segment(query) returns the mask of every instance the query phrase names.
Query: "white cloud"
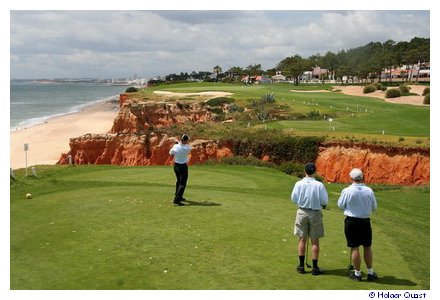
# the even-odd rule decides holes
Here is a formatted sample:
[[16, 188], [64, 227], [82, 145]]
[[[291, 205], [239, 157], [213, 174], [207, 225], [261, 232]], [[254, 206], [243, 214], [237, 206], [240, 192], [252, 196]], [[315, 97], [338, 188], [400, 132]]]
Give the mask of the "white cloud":
[[265, 69], [274, 67], [283, 58], [296, 54], [306, 57], [318, 53], [334, 52], [364, 45], [371, 41], [408, 40], [415, 36], [429, 37], [429, 11], [11, 11], [11, 78], [19, 78], [89, 76], [112, 77], [128, 76], [135, 73], [147, 76], [162, 75], [174, 72], [190, 72], [194, 70], [211, 70], [213, 66], [220, 65], [224, 69], [233, 66], [245, 66], [260, 62]]

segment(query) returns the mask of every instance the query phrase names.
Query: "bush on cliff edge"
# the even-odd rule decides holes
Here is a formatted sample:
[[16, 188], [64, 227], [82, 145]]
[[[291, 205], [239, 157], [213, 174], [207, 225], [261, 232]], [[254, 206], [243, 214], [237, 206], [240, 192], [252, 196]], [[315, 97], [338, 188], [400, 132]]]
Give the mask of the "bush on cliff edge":
[[233, 145], [233, 151], [234, 155], [243, 156], [253, 156], [260, 159], [267, 154], [270, 158], [270, 160], [276, 164], [280, 164], [286, 162], [293, 162], [303, 164], [311, 161], [315, 161], [318, 155], [319, 146], [322, 141], [322, 138], [316, 137], [309, 137], [291, 136], [280, 133], [269, 131], [258, 131], [253, 134], [245, 133], [239, 133], [232, 137], [226, 138], [222, 141]]

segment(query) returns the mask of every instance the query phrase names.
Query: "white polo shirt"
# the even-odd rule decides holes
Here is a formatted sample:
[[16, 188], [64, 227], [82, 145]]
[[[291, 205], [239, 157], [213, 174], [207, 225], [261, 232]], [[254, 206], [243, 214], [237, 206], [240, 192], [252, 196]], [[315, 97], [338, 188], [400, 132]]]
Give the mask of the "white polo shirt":
[[371, 212], [377, 210], [377, 202], [373, 190], [362, 183], [353, 183], [352, 185], [342, 190], [342, 191], [337, 204], [339, 208], [344, 210], [344, 215], [346, 216], [358, 218], [368, 218]]
[[299, 208], [311, 209], [316, 210], [320, 210], [322, 205], [328, 205], [328, 195], [324, 185], [313, 177], [305, 177], [296, 183], [291, 194], [291, 198], [292, 202], [297, 204]]
[[183, 164], [188, 162], [188, 155], [192, 148], [187, 144], [182, 144], [181, 142], [177, 144], [176, 144], [170, 149], [169, 154], [174, 156], [174, 162], [176, 163]]

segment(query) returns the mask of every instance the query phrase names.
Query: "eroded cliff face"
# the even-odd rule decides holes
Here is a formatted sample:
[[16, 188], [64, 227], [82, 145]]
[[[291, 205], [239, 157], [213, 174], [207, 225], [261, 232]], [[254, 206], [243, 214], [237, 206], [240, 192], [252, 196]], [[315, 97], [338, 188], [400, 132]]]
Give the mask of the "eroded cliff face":
[[[189, 122], [196, 123], [204, 123], [213, 121], [213, 115], [204, 107], [198, 103], [190, 103], [180, 104], [168, 102], [145, 102], [133, 100], [122, 94], [120, 100], [120, 112], [115, 120], [110, 134], [98, 135], [89, 134], [70, 139], [70, 152], [61, 155], [59, 164], [69, 164], [68, 156], [71, 155], [74, 164], [104, 164], [129, 166], [144, 165], [168, 165], [173, 163], [169, 151], [176, 141], [174, 137], [154, 131], [156, 129]], [[350, 182], [348, 174], [352, 168], [360, 168], [364, 171], [366, 183], [376, 183], [406, 185], [428, 185], [430, 180], [430, 158], [429, 149], [389, 147], [367, 144], [329, 143], [321, 145], [316, 163], [319, 174], [328, 182]], [[192, 149], [189, 164], [200, 163], [210, 159], [219, 159], [233, 155], [234, 145], [210, 140], [197, 140], [191, 140]], [[271, 161], [270, 152], [257, 159]]]
[[143, 102], [133, 103], [127, 102], [121, 107], [117, 117], [115, 118], [111, 133], [145, 133], [149, 130], [160, 128], [168, 127], [173, 124], [194, 123], [204, 123], [211, 122], [213, 118], [212, 114], [204, 107], [197, 103], [189, 103], [181, 104], [171, 103]]
[[334, 144], [323, 145], [320, 149], [316, 164], [319, 173], [326, 181], [333, 182], [351, 182], [348, 174], [352, 168], [359, 168], [363, 170], [366, 183], [372, 183], [392, 184], [401, 185], [427, 185], [430, 181], [430, 161], [429, 150], [418, 148], [406, 148], [390, 147], [362, 144]]
[[[71, 155], [73, 163], [78, 165], [89, 164], [104, 164], [129, 166], [148, 165], [168, 165], [172, 163], [172, 159], [169, 154], [169, 151], [176, 141], [175, 137], [170, 137], [164, 134], [160, 135], [153, 133], [146, 135], [118, 134], [113, 134], [97, 135], [89, 134], [79, 137], [70, 139], [70, 152], [62, 155], [58, 163], [63, 164], [69, 163], [68, 155]], [[194, 140], [191, 142], [192, 150], [190, 156], [189, 164], [200, 163], [210, 159], [220, 159], [224, 157], [233, 155], [230, 145], [220, 145], [214, 141], [202, 140]]]
[[[364, 171], [366, 183], [376, 183], [402, 185], [428, 185], [430, 181], [430, 163], [429, 150], [423, 149], [407, 149], [394, 147], [390, 148], [373, 145], [335, 144], [328, 144], [320, 147], [319, 154], [316, 163], [319, 174], [328, 182], [350, 183], [349, 173], [352, 168], [360, 168]], [[94, 135], [90, 134], [70, 139], [70, 152], [61, 156], [59, 164], [68, 164], [68, 155], [72, 156], [73, 164], [104, 164], [129, 166], [150, 165], [172, 165], [172, 159], [169, 154], [169, 150], [175, 144], [176, 139], [165, 134], [151, 133], [147, 135], [118, 134]], [[190, 156], [189, 164], [202, 163], [210, 159], [219, 159], [234, 155], [232, 144], [220, 144], [216, 141], [206, 140], [191, 140], [192, 149]], [[270, 157], [266, 155], [261, 159], [270, 161]]]

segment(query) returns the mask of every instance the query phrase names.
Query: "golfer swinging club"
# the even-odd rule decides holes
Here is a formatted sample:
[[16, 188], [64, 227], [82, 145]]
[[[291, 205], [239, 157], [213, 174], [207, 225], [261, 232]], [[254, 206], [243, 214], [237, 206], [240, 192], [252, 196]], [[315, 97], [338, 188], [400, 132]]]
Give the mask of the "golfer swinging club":
[[314, 175], [316, 171], [316, 167], [314, 163], [310, 162], [305, 165], [305, 178], [295, 183], [291, 196], [292, 202], [298, 205], [295, 223], [294, 232], [295, 235], [299, 236], [298, 248], [299, 264], [297, 271], [301, 274], [305, 274], [304, 263], [306, 248], [306, 242], [310, 237], [312, 244], [312, 263], [313, 261], [312, 275], [319, 275], [324, 273], [318, 266], [319, 250], [319, 238], [324, 237], [324, 228], [322, 218], [321, 207], [325, 207], [328, 203], [328, 194], [323, 184], [315, 179]]
[[170, 149], [169, 154], [174, 157], [174, 170], [176, 177], [176, 185], [175, 196], [173, 201], [174, 205], [181, 206], [185, 204], [181, 201], [186, 201], [183, 197], [184, 192], [186, 187], [188, 176], [188, 164], [187, 166], [188, 159], [188, 155], [191, 150], [191, 146], [189, 144], [188, 146], [189, 138], [186, 134], [183, 134], [179, 143], [177, 143]]
[[364, 249], [364, 260], [368, 269], [367, 278], [368, 281], [375, 281], [378, 277], [373, 269], [372, 232], [372, 230], [369, 216], [371, 212], [377, 210], [377, 202], [373, 190], [365, 185], [363, 181], [364, 176], [360, 169], [354, 168], [349, 174], [353, 182], [349, 187], [343, 189], [337, 203], [338, 207], [344, 210], [345, 220], [345, 231], [347, 246], [351, 248], [351, 256], [354, 266], [354, 272], [349, 273], [349, 278], [358, 281], [362, 281], [360, 268], [361, 262], [361, 256], [359, 248], [362, 245]]

